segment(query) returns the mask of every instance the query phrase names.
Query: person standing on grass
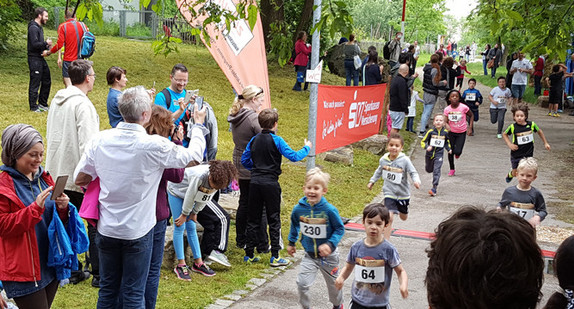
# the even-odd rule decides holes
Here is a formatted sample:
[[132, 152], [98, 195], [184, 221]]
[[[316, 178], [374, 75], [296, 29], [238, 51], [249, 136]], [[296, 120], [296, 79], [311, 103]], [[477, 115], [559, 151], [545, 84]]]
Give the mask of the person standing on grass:
[[296, 75], [296, 81], [294, 86], [291, 90], [297, 91], [308, 90], [308, 82], [305, 82], [303, 90], [300, 85], [305, 81], [305, 76], [306, 70], [308, 66], [309, 60], [309, 56], [311, 52], [311, 45], [305, 41], [307, 41], [307, 33], [304, 31], [300, 31], [298, 34], [296, 43], [295, 44], [295, 55], [294, 64]]
[[107, 111], [109, 118], [110, 127], [115, 128], [119, 122], [124, 120], [119, 112], [117, 104], [119, 96], [121, 95], [121, 91], [126, 87], [128, 80], [126, 76], [127, 71], [120, 67], [114, 66], [110, 67], [106, 75], [107, 82], [110, 87], [107, 98]]
[[524, 58], [524, 54], [520, 51], [519, 51], [517, 56], [518, 58], [512, 62], [512, 65], [510, 70], [510, 74], [513, 74], [511, 87], [511, 91], [514, 98], [515, 103], [522, 102], [522, 99], [525, 92], [527, 81], [528, 83], [528, 74], [533, 73], [533, 67], [530, 61]]
[[118, 106], [124, 120], [115, 128], [98, 133], [86, 145], [82, 157], [73, 174], [76, 186], [87, 186], [94, 178], [99, 178], [101, 190], [99, 196], [100, 217], [97, 226], [96, 244], [98, 248], [100, 260], [100, 287], [98, 301], [98, 308], [116, 308], [120, 299], [120, 290], [124, 308], [144, 308], [145, 287], [150, 267], [153, 243], [153, 229], [156, 224], [156, 203], [158, 188], [164, 170], [168, 168], [183, 168], [193, 161], [200, 161], [205, 150], [204, 129], [205, 108], [194, 113], [195, 125], [192, 130], [192, 141], [189, 148], [179, 146], [160, 135], [148, 135], [143, 126], [151, 119], [151, 98], [143, 86], [125, 89], [118, 102]]
[[[30, 72], [29, 93], [28, 91], [29, 101], [29, 105], [30, 111], [37, 112], [48, 111], [48, 98], [50, 93], [51, 81], [50, 69], [44, 57], [47, 53], [44, 52], [52, 47], [52, 43], [51, 39], [44, 40], [43, 28], [48, 20], [49, 16], [45, 8], [41, 7], [34, 10], [35, 17], [34, 20], [30, 21], [28, 25], [27, 50], [28, 58], [28, 64]], [[37, 90], [40, 90], [39, 95]]]
[[496, 72], [502, 58], [502, 54], [503, 54], [498, 44], [495, 44], [494, 48], [490, 49], [489, 53], [488, 54], [488, 60], [493, 60], [493, 66], [491, 69], [491, 78], [495, 78]]
[[563, 93], [564, 80], [569, 77], [573, 77], [573, 73], [566, 73], [567, 68], [564, 64], [558, 64], [553, 66], [552, 70], [552, 74], [545, 78], [550, 85], [549, 98], [549, 112], [547, 116], [560, 117], [558, 113], [559, 106], [563, 99], [564, 94]]
[[488, 75], [487, 66], [489, 59], [489, 53], [491, 48], [490, 44], [486, 44], [485, 46], [485, 50], [482, 52], [481, 52], [483, 63], [483, 67], [485, 77], [486, 76]]
[[540, 55], [537, 59], [534, 68], [534, 95], [536, 96], [540, 96], [542, 92], [541, 81], [544, 74], [544, 72], [545, 60], [544, 55]]
[[[47, 141], [46, 170], [55, 176], [66, 175], [72, 175], [89, 140], [99, 132], [99, 117], [95, 108], [91, 101], [86, 95], [93, 90], [96, 75], [91, 61], [79, 59], [70, 63], [68, 70], [71, 86], [58, 91], [51, 102], [51, 107], [48, 112], [46, 134]], [[97, 287], [98, 264], [95, 243], [96, 230], [92, 225], [88, 225], [88, 234], [90, 238], [90, 255], [93, 259], [88, 259], [86, 263], [92, 263], [92, 272], [94, 276], [92, 284]], [[84, 191], [78, 186], [74, 184], [72, 177], [69, 177], [64, 191], [69, 197], [72, 204], [80, 208], [84, 197]], [[84, 280], [89, 277], [82, 272], [78, 280]]]
[[344, 65], [346, 76], [346, 86], [350, 86], [352, 81], [354, 86], [359, 86], [359, 69], [355, 68], [354, 59], [355, 56], [360, 56], [361, 52], [357, 42], [356, 43], [355, 35], [351, 34], [349, 37], [349, 42], [345, 43], [343, 50], [344, 52]]

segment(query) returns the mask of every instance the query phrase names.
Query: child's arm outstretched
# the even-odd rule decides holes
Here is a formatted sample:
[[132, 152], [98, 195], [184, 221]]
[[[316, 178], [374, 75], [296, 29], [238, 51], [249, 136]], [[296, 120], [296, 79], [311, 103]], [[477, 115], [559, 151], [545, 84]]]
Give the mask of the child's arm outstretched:
[[419, 175], [411, 161], [408, 158], [407, 167], [407, 171], [413, 181], [414, 185], [416, 189], [420, 189], [421, 180], [420, 179]]
[[379, 162], [379, 165], [377, 169], [369, 181], [368, 185], [367, 183], [367, 187], [370, 191], [371, 190], [375, 182], [382, 177], [383, 167], [383, 158], [381, 158]]
[[408, 296], [408, 277], [406, 272], [402, 266], [402, 264], [399, 264], [398, 266], [394, 268], [395, 271], [397, 275], [399, 282], [399, 288], [402, 298], [407, 298]]
[[335, 285], [336, 289], [341, 290], [343, 286], [344, 281], [349, 277], [352, 272], [354, 268], [355, 264], [347, 262], [341, 271], [339, 275], [335, 281]]
[[539, 128], [538, 133], [544, 144], [546, 150], [550, 151], [551, 149], [551, 148], [545, 137], [545, 136], [542, 130], [540, 129]]
[[301, 150], [297, 151], [292, 150], [290, 146], [284, 141], [284, 139], [276, 135], [273, 135], [273, 138], [276, 145], [281, 154], [291, 161], [294, 162], [300, 161], [306, 157], [311, 149], [312, 143], [306, 139], [304, 139], [304, 144], [305, 144]]

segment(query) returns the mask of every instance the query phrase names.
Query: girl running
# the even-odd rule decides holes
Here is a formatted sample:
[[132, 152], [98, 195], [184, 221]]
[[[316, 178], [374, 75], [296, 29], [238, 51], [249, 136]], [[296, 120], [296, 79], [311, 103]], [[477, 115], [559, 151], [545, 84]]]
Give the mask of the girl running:
[[[473, 115], [468, 106], [464, 104], [461, 104], [461, 93], [457, 90], [451, 90], [447, 95], [447, 103], [449, 104], [444, 110], [444, 114], [447, 118], [450, 129], [448, 136], [452, 152], [448, 154], [450, 169], [448, 176], [454, 176], [455, 172], [454, 158], [458, 159], [462, 152], [465, 143], [466, 135], [470, 135], [473, 129]], [[466, 121], [467, 115], [470, 120], [468, 126]]]

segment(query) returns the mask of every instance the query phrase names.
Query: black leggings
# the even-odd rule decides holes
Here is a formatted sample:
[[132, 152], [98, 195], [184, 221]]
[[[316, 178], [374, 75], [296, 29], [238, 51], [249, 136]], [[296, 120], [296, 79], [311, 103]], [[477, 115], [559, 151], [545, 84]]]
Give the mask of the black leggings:
[[466, 132], [458, 133], [449, 132], [449, 140], [452, 151], [452, 153], [448, 155], [449, 165], [451, 170], [455, 170], [454, 160], [454, 156], [460, 156], [462, 152], [465, 142], [466, 136]]
[[58, 280], [54, 280], [43, 289], [33, 293], [20, 297], [14, 297], [14, 300], [19, 309], [49, 309], [55, 297], [59, 284]]

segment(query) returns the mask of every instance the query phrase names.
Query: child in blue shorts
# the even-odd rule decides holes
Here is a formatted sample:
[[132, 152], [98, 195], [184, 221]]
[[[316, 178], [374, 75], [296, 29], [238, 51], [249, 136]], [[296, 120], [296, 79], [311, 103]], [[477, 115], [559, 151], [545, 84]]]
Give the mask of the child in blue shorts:
[[339, 256], [337, 246], [343, 235], [345, 230], [337, 209], [326, 200], [323, 195], [327, 192], [327, 186], [330, 176], [318, 168], [313, 168], [307, 173], [303, 189], [305, 195], [293, 209], [291, 216], [291, 223], [290, 232], [288, 237], [289, 243], [287, 250], [292, 257], [296, 251], [295, 244], [301, 232], [300, 240], [306, 253], [301, 261], [297, 282], [300, 303], [303, 308], [310, 308], [311, 304], [309, 289], [314, 282], [318, 271], [320, 270], [326, 282], [330, 301], [335, 309], [342, 308], [342, 291], [335, 289], [335, 280], [338, 274]]
[[353, 244], [348, 255], [346, 264], [335, 282], [337, 288], [342, 289], [344, 282], [355, 268], [355, 274], [351, 294], [352, 294], [351, 309], [375, 308], [380, 309], [389, 308], [389, 294], [393, 269], [396, 273], [399, 281], [399, 289], [403, 298], [408, 297], [408, 276], [402, 265], [396, 248], [384, 238], [384, 230], [390, 229], [390, 214], [387, 208], [380, 203], [375, 203], [366, 206], [363, 212], [363, 223], [367, 237]]

